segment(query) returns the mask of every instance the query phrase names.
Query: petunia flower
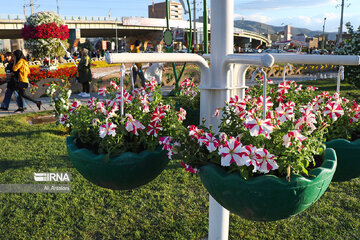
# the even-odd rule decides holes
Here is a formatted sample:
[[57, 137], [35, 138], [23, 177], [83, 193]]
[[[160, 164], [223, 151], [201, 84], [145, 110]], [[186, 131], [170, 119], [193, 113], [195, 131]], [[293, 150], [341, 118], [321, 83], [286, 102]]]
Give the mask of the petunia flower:
[[71, 114], [81, 106], [81, 102], [77, 100], [75, 100], [71, 105], [69, 111], [70, 115]]
[[89, 109], [92, 109], [90, 110], [94, 109], [96, 102], [96, 98], [95, 97], [91, 97], [88, 101], [88, 105]]
[[110, 135], [114, 137], [116, 136], [115, 128], [118, 126], [110, 122], [109, 124], [107, 121], [107, 123], [100, 126], [99, 130], [99, 134], [101, 138], [103, 138], [107, 135]]
[[146, 128], [138, 121], [139, 120], [134, 119], [132, 115], [130, 114], [126, 114], [127, 119], [128, 119], [125, 125], [125, 129], [129, 132], [131, 132], [136, 135], [138, 135], [138, 131], [136, 130], [142, 130]]
[[178, 112], [178, 121], [184, 121], [186, 119], [186, 115], [187, 113], [185, 109], [181, 108], [180, 108]]
[[151, 122], [160, 121], [164, 118], [166, 114], [165, 113], [161, 108], [162, 107], [157, 107], [153, 113], [152, 112]]
[[256, 166], [257, 166], [256, 170], [263, 173], [267, 173], [271, 170], [275, 170], [279, 168], [279, 167], [275, 161], [275, 159], [274, 161], [275, 156], [269, 153], [266, 149], [262, 148], [258, 148], [255, 155], [256, 157]]
[[323, 114], [328, 116], [334, 121], [336, 121], [340, 116], [344, 115], [344, 113], [343, 109], [342, 109], [340, 104], [335, 102], [331, 102], [327, 104], [324, 109]]
[[268, 138], [270, 138], [269, 134], [271, 134], [274, 128], [274, 127], [271, 123], [271, 119], [261, 120], [263, 119], [256, 119], [251, 117], [247, 117], [245, 121], [245, 128], [246, 128], [250, 131], [250, 135], [253, 136], [254, 136], [262, 135]]
[[99, 88], [98, 93], [98, 95], [106, 96], [107, 92], [107, 88], [105, 87], [101, 87], [103, 88]]
[[299, 130], [293, 130], [283, 136], [283, 145], [287, 148], [291, 146], [295, 142], [299, 143], [297, 145], [301, 146], [303, 141], [307, 139], [306, 137], [301, 134]]
[[162, 126], [161, 126], [159, 121], [155, 121], [157, 122], [150, 122], [152, 123], [148, 124], [147, 129], [147, 134], [149, 135], [153, 135], [151, 136], [157, 137], [159, 132], [163, 130]]
[[190, 173], [193, 173], [194, 174], [198, 172], [198, 169], [194, 168], [193, 167], [189, 165], [184, 163], [184, 162], [181, 161], [180, 163], [181, 165], [185, 170], [186, 171]]
[[68, 119], [69, 119], [69, 115], [67, 114], [61, 114], [59, 117], [59, 123], [61, 124], [65, 124]]
[[221, 166], [229, 166], [232, 164], [230, 163], [235, 163], [239, 166], [247, 165], [246, 164], [249, 159], [248, 156], [244, 153], [242, 145], [240, 142], [233, 138], [228, 141], [227, 141], [222, 145], [221, 145], [218, 153], [221, 155]]
[[287, 94], [289, 89], [291, 88], [289, 87], [291, 87], [287, 81], [279, 83], [278, 88], [278, 93], [280, 93], [282, 95]]
[[189, 133], [189, 137], [190, 135], [193, 139], [196, 138], [197, 140], [202, 136], [203, 136], [204, 133], [202, 129], [200, 129], [196, 126], [194, 125], [190, 125], [189, 127], [188, 125]]
[[200, 145], [205, 144], [209, 152], [211, 152], [216, 151], [219, 145], [220, 145], [220, 141], [214, 137], [211, 133], [206, 133], [198, 139], [198, 141]]
[[288, 107], [282, 104], [281, 104], [275, 109], [277, 114], [277, 118], [279, 119], [281, 123], [283, 123], [290, 120], [294, 119], [294, 109], [292, 107]]
[[114, 90], [118, 90], [120, 87], [114, 82], [116, 81], [110, 81], [110, 85]]

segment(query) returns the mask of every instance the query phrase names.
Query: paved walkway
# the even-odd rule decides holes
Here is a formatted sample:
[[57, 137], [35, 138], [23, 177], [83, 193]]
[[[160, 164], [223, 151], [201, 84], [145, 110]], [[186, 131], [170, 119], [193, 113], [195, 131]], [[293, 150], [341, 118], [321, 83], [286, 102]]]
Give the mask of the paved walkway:
[[[30, 101], [26, 100], [26, 104], [27, 106], [26, 110], [22, 113], [18, 112], [14, 112], [18, 107], [15, 101], [13, 100], [10, 101], [10, 105], [9, 106], [8, 111], [4, 111], [0, 110], [0, 117], [12, 115], [23, 114], [27, 113], [45, 111], [49, 110], [53, 110], [53, 109], [50, 105], [50, 98], [48, 97], [44, 97], [37, 99], [42, 102], [41, 109], [39, 110], [35, 103], [33, 103]], [[78, 94], [72, 94], [70, 98], [70, 99], [74, 99], [75, 98], [79, 100], [84, 104], [86, 104], [89, 98], [80, 97]], [[162, 87], [163, 95], [168, 95], [169, 93], [173, 88], [174, 87]], [[101, 98], [105, 98], [102, 96], [100, 96], [96, 93], [90, 93], [91, 97]]]

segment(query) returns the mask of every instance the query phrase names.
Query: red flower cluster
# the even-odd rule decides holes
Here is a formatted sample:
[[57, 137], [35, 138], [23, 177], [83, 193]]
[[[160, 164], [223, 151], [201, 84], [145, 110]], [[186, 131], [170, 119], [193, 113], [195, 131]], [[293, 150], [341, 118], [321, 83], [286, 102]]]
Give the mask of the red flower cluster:
[[57, 24], [53, 22], [54, 23], [42, 24], [38, 26], [24, 25], [24, 27], [21, 31], [21, 37], [26, 40], [29, 39], [42, 39], [55, 38], [59, 38], [60, 40], [64, 40], [69, 38], [69, 30], [67, 25], [63, 25], [57, 26]]
[[75, 78], [75, 77], [77, 74], [78, 73], [76, 67], [64, 67], [66, 68], [61, 68], [57, 70], [51, 71], [41, 71], [40, 68], [30, 68], [30, 72], [29, 77], [28, 75], [29, 80], [32, 84], [37, 82], [43, 79], [50, 78], [55, 78], [62, 79], [66, 78], [68, 79]]

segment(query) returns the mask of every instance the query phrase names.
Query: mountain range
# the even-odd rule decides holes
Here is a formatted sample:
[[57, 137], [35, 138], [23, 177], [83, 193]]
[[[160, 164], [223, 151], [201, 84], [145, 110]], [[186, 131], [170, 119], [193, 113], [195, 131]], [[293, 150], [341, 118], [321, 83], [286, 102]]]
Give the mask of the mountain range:
[[[234, 22], [234, 26], [238, 28], [241, 28], [245, 30], [262, 33], [265, 34], [273, 34], [284, 30], [284, 26], [275, 26], [267, 24], [254, 21], [244, 20], [246, 21], [240, 20], [235, 20]], [[294, 35], [300, 34], [304, 34], [310, 37], [316, 36], [317, 35], [322, 34], [322, 31], [313, 31], [306, 28], [299, 28], [291, 26], [291, 34]], [[336, 39], [336, 32], [325, 32], [330, 35], [329, 36], [330, 41], [331, 40]]]

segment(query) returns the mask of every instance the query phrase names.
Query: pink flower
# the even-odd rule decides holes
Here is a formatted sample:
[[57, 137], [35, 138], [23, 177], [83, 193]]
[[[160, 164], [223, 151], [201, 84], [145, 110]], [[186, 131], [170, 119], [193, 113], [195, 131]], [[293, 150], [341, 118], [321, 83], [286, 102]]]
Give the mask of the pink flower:
[[246, 105], [245, 101], [241, 101], [239, 97], [239, 95], [238, 97], [237, 95], [232, 98], [230, 98], [229, 105], [230, 107], [234, 108], [236, 113], [242, 112], [242, 111], [246, 109]]
[[115, 137], [116, 134], [115, 129], [117, 126], [115, 124], [111, 123], [107, 123], [102, 125], [101, 125], [99, 130], [99, 134], [101, 138], [103, 138], [107, 135], [111, 135], [111, 136]]
[[153, 113], [152, 112], [151, 122], [160, 121], [164, 118], [166, 114], [164, 113], [166, 112], [162, 111], [161, 107], [157, 107]]
[[219, 145], [220, 145], [220, 141], [213, 136], [212, 135], [211, 133], [205, 133], [205, 135], [200, 137], [198, 140], [198, 141], [200, 145], [205, 144], [209, 152], [211, 152], [216, 151]]
[[150, 91], [151, 92], [155, 91], [155, 87], [157, 84], [156, 80], [151, 80], [153, 81], [147, 81], [145, 84], [145, 89]]
[[273, 132], [274, 127], [271, 123], [271, 119], [261, 120], [263, 119], [255, 119], [251, 117], [247, 117], [245, 121], [245, 128], [246, 128], [250, 131], [250, 135], [253, 136], [263, 135], [268, 138], [270, 138], [270, 136], [269, 134]]
[[59, 119], [59, 123], [61, 124], [65, 124], [68, 119], [69, 119], [69, 115], [67, 114], [61, 114]]
[[255, 155], [256, 157], [256, 170], [263, 173], [267, 173], [271, 170], [275, 170], [278, 169], [279, 166], [277, 164], [274, 159], [275, 157], [274, 155], [270, 154], [267, 150], [263, 148], [258, 148]]
[[187, 114], [185, 109], [181, 108], [180, 108], [178, 112], [178, 121], [182, 121], [186, 119], [186, 114]]
[[294, 119], [294, 114], [293, 110], [295, 110], [291, 107], [286, 107], [285, 105], [281, 104], [275, 109], [277, 113], [277, 118], [281, 121], [279, 122], [283, 123], [290, 120]]
[[69, 111], [70, 115], [71, 114], [81, 106], [81, 102], [77, 100], [75, 100], [71, 105]]
[[222, 131], [219, 135], [219, 139], [221, 142], [225, 142], [228, 138], [227, 134], [223, 132]]
[[145, 113], [149, 112], [150, 110], [148, 105], [147, 104], [142, 106], [142, 111]]
[[303, 141], [307, 139], [306, 137], [301, 134], [299, 130], [292, 130], [287, 134], [283, 136], [283, 145], [287, 148], [291, 146], [295, 141], [299, 143], [299, 146], [301, 146]]
[[105, 87], [101, 87], [103, 88], [99, 88], [98, 93], [98, 95], [106, 96], [107, 92], [107, 88]]
[[194, 174], [198, 172], [198, 169], [194, 168], [193, 167], [189, 165], [184, 163], [184, 162], [181, 161], [180, 165], [181, 163], [181, 165], [185, 170], [186, 171], [190, 173], [193, 173]]
[[88, 105], [89, 109], [92, 109], [90, 110], [94, 109], [96, 100], [96, 98], [92, 97], [88, 100]]
[[97, 126], [98, 122], [99, 124], [100, 122], [98, 118], [96, 118], [92, 120], [92, 126]]
[[221, 145], [219, 151], [219, 155], [221, 155], [221, 165], [224, 166], [230, 166], [232, 162], [233, 163], [236, 163], [238, 167], [239, 166], [248, 165], [250, 160], [248, 156], [244, 150], [240, 142], [233, 138], [225, 142], [225, 144]]
[[116, 81], [110, 81], [110, 85], [114, 90], [118, 90], [119, 88], [119, 86], [114, 82]]
[[214, 117], [218, 117], [220, 113], [221, 109], [222, 108], [217, 108], [215, 111], [214, 116], [213, 114]]
[[317, 87], [309, 86], [308, 85], [307, 90], [308, 92], [312, 92], [318, 89]]
[[[269, 110], [272, 106], [273, 108], [273, 103], [271, 102], [271, 98], [272, 97], [268, 96], [266, 98], [266, 109]], [[257, 108], [259, 109], [263, 107], [263, 96], [260, 96], [257, 101], [256, 104], [257, 104]]]
[[151, 122], [147, 127], [147, 134], [149, 135], [153, 135], [151, 136], [157, 137], [159, 132], [164, 129], [161, 127], [163, 126], [161, 126], [159, 121], [155, 121], [157, 122]]
[[161, 108], [164, 112], [168, 112], [170, 109], [170, 105], [162, 105]]
[[171, 144], [172, 138], [169, 136], [163, 137], [165, 136], [159, 138], [159, 144], [164, 146], [163, 147], [162, 149], [165, 150], [170, 150], [172, 148]]
[[124, 116], [126, 116], [128, 120], [125, 125], [125, 129], [129, 132], [131, 132], [136, 135], [138, 135], [138, 134], [137, 130], [141, 130], [145, 129], [145, 128], [138, 120], [134, 119], [132, 115], [131, 114], [127, 114]]
[[194, 125], [190, 125], [189, 127], [188, 125], [189, 133], [189, 137], [190, 135], [193, 139], [196, 138], [198, 140], [204, 133], [202, 129], [200, 129], [196, 126]]
[[342, 109], [340, 104], [335, 102], [329, 102], [325, 107], [323, 114], [328, 116], [334, 121], [336, 121], [340, 116], [344, 115], [344, 113], [343, 109]]
[[290, 88], [290, 86], [287, 81], [283, 82], [278, 85], [278, 92], [283, 95], [288, 93], [288, 91]]

